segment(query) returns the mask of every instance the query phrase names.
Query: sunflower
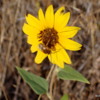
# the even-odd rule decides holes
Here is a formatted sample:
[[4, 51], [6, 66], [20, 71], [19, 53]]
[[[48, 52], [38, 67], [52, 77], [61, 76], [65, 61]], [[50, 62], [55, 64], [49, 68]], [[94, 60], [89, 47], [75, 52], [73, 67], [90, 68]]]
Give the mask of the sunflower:
[[37, 51], [37, 54], [35, 58], [35, 62], [39, 64], [40, 63], [47, 57], [51, 62], [52, 63], [57, 65], [62, 68], [64, 68], [64, 63], [71, 64], [71, 61], [69, 56], [66, 51], [66, 50], [70, 50], [75, 51], [80, 50], [82, 45], [70, 39], [70, 38], [74, 37], [79, 30], [81, 28], [72, 26], [66, 26], [69, 20], [70, 16], [70, 12], [64, 13], [64, 9], [66, 9], [63, 7], [59, 8], [54, 14], [54, 10], [52, 5], [51, 5], [46, 9], [45, 16], [41, 8], [39, 9], [38, 14], [38, 18], [35, 17], [30, 14], [27, 15], [26, 18], [27, 23], [24, 23], [23, 28], [23, 32], [28, 35], [27, 43], [31, 44], [31, 52], [33, 53]]

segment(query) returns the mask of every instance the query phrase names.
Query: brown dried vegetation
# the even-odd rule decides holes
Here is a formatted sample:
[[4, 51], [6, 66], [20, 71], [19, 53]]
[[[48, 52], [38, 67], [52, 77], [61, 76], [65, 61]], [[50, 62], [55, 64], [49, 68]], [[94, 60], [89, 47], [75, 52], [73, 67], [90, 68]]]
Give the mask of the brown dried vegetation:
[[[0, 31], [0, 100], [37, 100], [38, 96], [31, 89], [21, 78], [16, 70], [15, 66], [19, 66], [32, 72], [43, 77], [46, 77], [48, 72], [50, 69], [50, 64], [47, 58], [42, 64], [38, 65], [33, 62], [34, 60], [35, 54], [32, 54], [29, 49], [30, 47], [26, 42], [26, 36], [22, 31], [22, 26], [25, 21], [25, 15], [29, 13], [33, 14], [33, 15], [37, 16], [37, 12], [40, 7], [44, 9], [44, 11], [49, 4], [53, 4], [55, 9], [55, 10], [61, 6], [65, 6], [66, 7], [66, 11], [70, 11], [71, 13], [71, 18], [69, 24], [69, 25], [73, 25], [81, 27], [81, 31], [79, 31], [79, 33], [74, 39], [79, 42], [84, 45], [83, 46], [81, 50], [76, 52], [69, 52], [73, 62], [72, 66], [84, 75], [90, 81], [90, 85], [85, 84], [80, 82], [55, 80], [54, 89], [53, 96], [54, 94], [55, 100], [59, 100], [62, 95], [67, 93], [70, 97], [70, 100], [100, 100], [100, 0], [0, 0], [0, 26], [1, 24]], [[42, 98], [42, 100], [48, 100], [45, 94]]]

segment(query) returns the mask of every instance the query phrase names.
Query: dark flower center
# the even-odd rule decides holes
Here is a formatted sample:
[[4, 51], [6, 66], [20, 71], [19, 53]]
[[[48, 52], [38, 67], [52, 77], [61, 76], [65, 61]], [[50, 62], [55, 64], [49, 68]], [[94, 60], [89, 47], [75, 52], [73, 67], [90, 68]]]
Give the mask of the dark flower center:
[[[48, 49], [50, 51], [52, 50], [50, 49], [55, 50], [55, 44], [59, 42], [58, 41], [59, 37], [58, 37], [56, 29], [55, 31], [53, 27], [52, 29], [49, 28], [46, 29], [40, 32], [38, 37], [40, 42], [41, 40], [43, 44], [42, 44], [46, 49], [47, 47], [46, 51]], [[45, 53], [45, 52], [44, 51], [44, 53]], [[50, 52], [49, 51], [49, 53], [50, 53]]]

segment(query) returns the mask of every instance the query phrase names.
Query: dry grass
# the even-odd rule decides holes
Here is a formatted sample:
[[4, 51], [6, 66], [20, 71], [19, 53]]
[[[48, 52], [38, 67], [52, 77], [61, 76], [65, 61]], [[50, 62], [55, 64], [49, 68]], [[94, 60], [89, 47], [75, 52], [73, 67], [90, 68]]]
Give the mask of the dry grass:
[[[16, 66], [20, 66], [27, 69], [36, 74], [41, 76], [46, 77], [47, 74], [50, 68], [50, 65], [47, 59], [42, 63], [43, 64], [38, 65], [32, 62], [36, 54], [32, 54], [29, 49], [30, 46], [26, 43], [26, 35], [23, 34], [22, 30], [22, 26], [25, 20], [24, 21], [26, 13], [30, 13], [36, 16], [37, 16], [37, 12], [40, 7], [44, 9], [50, 4], [53, 4], [55, 9], [63, 5], [66, 7], [66, 11], [70, 11], [71, 13], [71, 19], [69, 25], [73, 25], [81, 27], [81, 31], [79, 31], [79, 33], [74, 39], [78, 41], [83, 44], [83, 47], [81, 51], [75, 52], [70, 52], [70, 56], [71, 56], [73, 61], [73, 65], [71, 65], [83, 74], [83, 75], [87, 77], [91, 84], [89, 85], [83, 83], [71, 81], [60, 81], [56, 80], [55, 83], [54, 88], [54, 92], [55, 100], [59, 100], [59, 99], [64, 93], [68, 93], [70, 97], [70, 100], [100, 100], [100, 97], [96, 97], [96, 95], [100, 95], [100, 0], [0, 0], [0, 24], [1, 22], [0, 33], [0, 100], [37, 100], [38, 95], [35, 94], [30, 88], [20, 77], [17, 72], [15, 68]], [[47, 96], [46, 98], [45, 94], [42, 98], [42, 100], [47, 100]]]

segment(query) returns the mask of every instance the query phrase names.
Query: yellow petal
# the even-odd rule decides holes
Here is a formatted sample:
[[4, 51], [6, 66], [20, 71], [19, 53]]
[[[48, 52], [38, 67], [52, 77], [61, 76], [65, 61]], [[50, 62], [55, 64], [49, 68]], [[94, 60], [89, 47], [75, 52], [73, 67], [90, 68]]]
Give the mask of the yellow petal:
[[70, 38], [74, 37], [80, 29], [79, 27], [74, 27], [68, 26], [66, 27], [62, 30], [63, 31], [58, 33], [59, 37], [63, 37]]
[[72, 40], [68, 39], [64, 38], [66, 37], [61, 38], [63, 37], [59, 37], [59, 41], [63, 48], [74, 51], [80, 50], [82, 46], [82, 45]]
[[44, 14], [41, 8], [40, 7], [38, 14], [39, 19], [41, 23], [44, 27], [45, 29], [46, 27], [46, 23], [45, 19]]
[[51, 63], [54, 64], [56, 63], [54, 59], [50, 53], [48, 56], [48, 57]]
[[64, 63], [60, 56], [59, 57], [59, 53], [57, 52], [55, 53], [51, 53], [53, 54], [48, 55], [49, 60], [54, 64], [58, 65], [59, 67], [64, 68]]
[[66, 26], [69, 20], [70, 16], [70, 12], [63, 14], [60, 12], [65, 8], [63, 8], [55, 13], [55, 18], [54, 29], [58, 31], [59, 32]]
[[37, 35], [40, 31], [37, 29], [25, 23], [24, 22], [23, 28], [22, 28], [24, 33], [30, 36], [35, 35]]
[[[49, 60], [54, 64], [58, 65], [59, 67], [64, 68], [64, 62], [68, 64], [71, 64], [71, 62], [70, 58], [67, 53], [63, 48], [59, 46], [60, 50], [59, 48], [59, 51], [56, 51], [49, 55], [48, 56]], [[56, 46], [56, 48], [57, 48], [57, 47]]]
[[37, 51], [38, 50], [38, 46], [39, 42], [38, 39], [34, 38], [36, 37], [30, 36], [32, 37], [28, 36], [27, 41], [28, 43], [32, 45], [31, 48], [31, 52], [33, 53]]
[[64, 48], [58, 43], [55, 45], [55, 51], [52, 51], [52, 53], [54, 53], [59, 51]]
[[26, 15], [26, 20], [28, 24], [40, 30], [44, 29], [43, 28], [43, 27], [38, 19], [30, 14], [29, 13], [27, 17]]
[[61, 57], [61, 58], [65, 63], [70, 64], [72, 63], [69, 56], [65, 50], [63, 49], [61, 49], [59, 53], [59, 57]]
[[31, 48], [31, 52], [33, 53], [37, 51], [38, 49], [38, 45], [34, 44], [36, 45], [32, 45]]
[[47, 27], [52, 28], [53, 28], [54, 22], [54, 13], [53, 6], [51, 4], [47, 9], [45, 14], [45, 18], [47, 26]]
[[37, 40], [36, 36], [28, 36], [27, 40], [27, 44], [28, 43], [32, 45], [38, 45], [39, 43], [38, 38]]
[[60, 19], [61, 26], [60, 24], [61, 28], [62, 27], [66, 26], [69, 20], [70, 16], [70, 12], [66, 12], [68, 13], [63, 14]]
[[47, 57], [47, 54], [43, 53], [42, 51], [38, 50], [35, 60], [35, 62], [39, 64], [40, 63]]
[[64, 7], [61, 7], [56, 11], [55, 15], [56, 19], [65, 9]]

